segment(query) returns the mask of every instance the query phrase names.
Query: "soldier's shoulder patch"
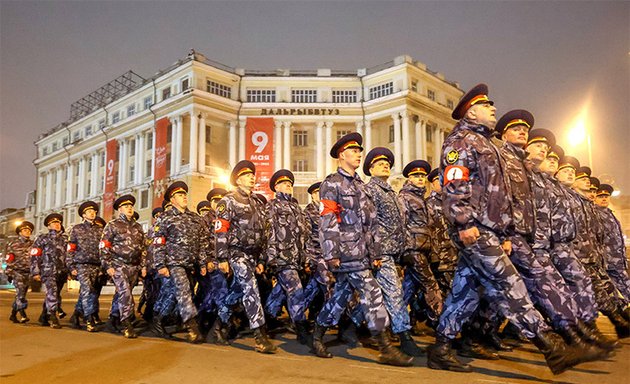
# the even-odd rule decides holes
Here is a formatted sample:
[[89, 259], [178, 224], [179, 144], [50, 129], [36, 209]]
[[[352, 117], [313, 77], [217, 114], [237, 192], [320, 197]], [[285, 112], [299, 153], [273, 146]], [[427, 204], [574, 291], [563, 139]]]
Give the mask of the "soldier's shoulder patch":
[[219, 213], [223, 213], [226, 209], [226, 203], [224, 201], [220, 201], [218, 205], [217, 206], [217, 212]]
[[155, 227], [154, 225], [154, 232], [158, 232], [160, 227], [158, 226], [160, 225], [156, 225]]
[[453, 149], [448, 152], [446, 156], [446, 160], [448, 164], [454, 164], [459, 158], [459, 153], [457, 150]]

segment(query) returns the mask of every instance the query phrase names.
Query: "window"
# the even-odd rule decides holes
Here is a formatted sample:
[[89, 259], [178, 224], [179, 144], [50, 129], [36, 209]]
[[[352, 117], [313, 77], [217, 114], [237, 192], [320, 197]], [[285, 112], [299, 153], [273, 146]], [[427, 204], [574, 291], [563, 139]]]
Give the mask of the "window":
[[415, 92], [417, 92], [417, 88], [418, 82], [414, 80], [414, 81], [411, 82], [411, 90]]
[[427, 92], [427, 97], [431, 100], [435, 101], [435, 91], [434, 91], [430, 89], [428, 89]]
[[227, 98], [231, 98], [231, 89], [229, 86], [225, 85], [209, 80], [207, 80], [207, 92]]
[[152, 175], [152, 159], [147, 159], [145, 162], [145, 178], [150, 178]]
[[293, 171], [296, 172], [307, 172], [308, 170], [308, 161], [306, 160], [293, 160]]
[[181, 82], [181, 90], [182, 92], [188, 89], [189, 87], [189, 78], [183, 78]]
[[393, 143], [395, 140], [395, 134], [394, 125], [390, 125], [389, 128], [389, 143]]
[[370, 99], [374, 99], [382, 97], [389, 95], [393, 93], [393, 82], [390, 82], [382, 84], [369, 88]]
[[143, 101], [143, 105], [145, 110], [149, 109], [153, 102], [152, 97], [153, 96], [146, 96]]
[[62, 140], [62, 146], [64, 147], [68, 145], [69, 141], [68, 137], [64, 137]]
[[129, 167], [128, 180], [129, 183], [133, 183], [133, 182], [135, 179], [135, 164], [131, 164]]
[[169, 87], [162, 89], [162, 100], [166, 100], [166, 99], [170, 98], [171, 94], [171, 91], [170, 87]]
[[88, 137], [92, 135], [92, 126], [90, 125], [84, 128], [85, 133], [85, 137]]
[[426, 127], [426, 141], [429, 142], [433, 142], [433, 125], [427, 124]]
[[148, 208], [149, 204], [149, 191], [147, 190], [142, 190], [140, 194], [140, 209], [144, 209]]
[[317, 100], [317, 91], [315, 90], [301, 89], [291, 90], [292, 100], [293, 103], [315, 103]]
[[115, 124], [120, 121], [120, 112], [118, 111], [116, 112], [114, 112], [112, 116], [112, 124]]
[[52, 152], [54, 152], [58, 150], [58, 142], [54, 142], [52, 145]]
[[276, 89], [247, 89], [247, 102], [276, 102]]
[[105, 153], [103, 152], [101, 152], [99, 158], [99, 167], [103, 167], [105, 163]]
[[447, 107], [450, 109], [454, 109], [454, 101], [450, 99], [448, 99], [447, 102]]
[[338, 140], [342, 137], [354, 131], [348, 130], [339, 130], [337, 131], [336, 140]]
[[293, 132], [293, 146], [295, 147], [297, 146], [304, 147], [308, 145], [307, 140], [307, 131], [303, 130], [297, 130]]
[[99, 130], [103, 130], [105, 127], [105, 119], [101, 119], [100, 121], [99, 119], [98, 126]]
[[128, 142], [129, 148], [129, 157], [131, 157], [135, 156], [136, 150], [136, 143], [135, 139], [133, 139]]
[[42, 155], [44, 156], [48, 155], [49, 151], [49, 149], [47, 145], [46, 147], [44, 147], [42, 151]]
[[212, 142], [212, 128], [210, 125], [206, 125], [205, 128], [205, 141], [207, 144], [211, 144]]
[[357, 91], [355, 90], [333, 90], [332, 95], [334, 104], [335, 103], [352, 103], [357, 102]]
[[133, 116], [136, 112], [136, 105], [134, 104], [130, 104], [132, 105], [127, 106], [127, 117], [129, 117]]
[[73, 131], [72, 140], [73, 143], [77, 141], [81, 138], [81, 131], [78, 130], [74, 132]]
[[148, 152], [148, 150], [152, 150], [153, 146], [153, 133], [151, 132], [149, 132], [146, 137], [146, 148], [145, 148]]

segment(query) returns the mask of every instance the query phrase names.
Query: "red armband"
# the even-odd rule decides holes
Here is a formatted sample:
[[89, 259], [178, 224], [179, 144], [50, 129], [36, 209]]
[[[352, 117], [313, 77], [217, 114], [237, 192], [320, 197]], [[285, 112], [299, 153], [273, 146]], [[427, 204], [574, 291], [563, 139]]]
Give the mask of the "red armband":
[[10, 262], [9, 263], [14, 261], [15, 257], [13, 253], [9, 253], [9, 255], [8, 253], [5, 259], [6, 262]]
[[110, 248], [111, 248], [111, 243], [109, 241], [105, 240], [101, 240], [99, 243], [99, 249]]
[[42, 255], [42, 249], [40, 248], [35, 248], [37, 247], [30, 249], [30, 255], [33, 256], [38, 257]]
[[215, 220], [214, 227], [215, 233], [225, 233], [229, 230], [230, 226], [230, 222], [226, 220], [219, 218]]
[[158, 236], [160, 237], [155, 237], [153, 240], [153, 244], [156, 245], [164, 245], [166, 244], [166, 240], [164, 236]]
[[77, 245], [74, 243], [68, 243], [67, 248], [67, 252], [75, 252], [77, 248]]
[[340, 214], [342, 209], [340, 205], [335, 201], [323, 199], [321, 200], [320, 201], [320, 216], [323, 216], [327, 214], [334, 214], [337, 218], [337, 222], [340, 223], [341, 219]]
[[451, 182], [457, 180], [469, 181], [469, 168], [462, 166], [447, 166], [444, 171], [444, 186]]

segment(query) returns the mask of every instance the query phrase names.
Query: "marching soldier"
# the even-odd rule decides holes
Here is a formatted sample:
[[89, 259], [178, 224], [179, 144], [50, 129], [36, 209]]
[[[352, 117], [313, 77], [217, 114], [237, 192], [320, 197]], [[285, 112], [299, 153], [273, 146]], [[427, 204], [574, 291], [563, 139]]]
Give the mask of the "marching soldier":
[[153, 322], [154, 316], [154, 306], [160, 290], [160, 280], [154, 267], [154, 260], [153, 255], [154, 251], [153, 240], [155, 236], [155, 227], [157, 226], [157, 222], [163, 211], [162, 207], [157, 207], [152, 210], [152, 217], [153, 221], [152, 226], [149, 227], [146, 238], [147, 250], [145, 263], [146, 263], [147, 272], [145, 277], [143, 280], [143, 289], [138, 306], [138, 312], [142, 314], [143, 319], [148, 322]]
[[[7, 248], [6, 264], [7, 262], [6, 273], [11, 283], [12, 281], [16, 292], [14, 301], [12, 305], [12, 311], [9, 319], [15, 323], [25, 323], [30, 320], [25, 311], [29, 305], [26, 296], [28, 291], [30, 275], [31, 259], [29, 252], [32, 246], [33, 242], [30, 238], [35, 225], [28, 221], [24, 221], [16, 227], [15, 231], [18, 236], [18, 238], [10, 243]], [[22, 318], [17, 318], [18, 312]]]

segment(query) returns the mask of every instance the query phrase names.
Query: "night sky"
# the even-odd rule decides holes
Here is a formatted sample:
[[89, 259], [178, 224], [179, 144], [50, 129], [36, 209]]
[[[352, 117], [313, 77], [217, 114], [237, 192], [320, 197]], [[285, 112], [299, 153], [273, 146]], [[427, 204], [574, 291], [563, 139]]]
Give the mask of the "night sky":
[[407, 54], [467, 89], [480, 82], [488, 83], [499, 117], [508, 110], [521, 108], [530, 110], [536, 117], [536, 127], [552, 129], [568, 154], [576, 155], [583, 163], [589, 162], [585, 145], [575, 148], [568, 147], [567, 132], [581, 112], [587, 108], [587, 126], [592, 135], [594, 176], [608, 174], [625, 196], [630, 193], [630, 110], [630, 2], [475, 2], [358, 2], [192, 2], [186, 1], [158, 2], [50, 2], [0, 1], [0, 208], [24, 206], [27, 192], [35, 188], [34, 142], [40, 134], [68, 119], [72, 103], [130, 69], [146, 78], [184, 57], [192, 47], [209, 58], [233, 67], [269, 70], [278, 68], [305, 69], [325, 68], [354, 70], [387, 62], [399, 55]]

